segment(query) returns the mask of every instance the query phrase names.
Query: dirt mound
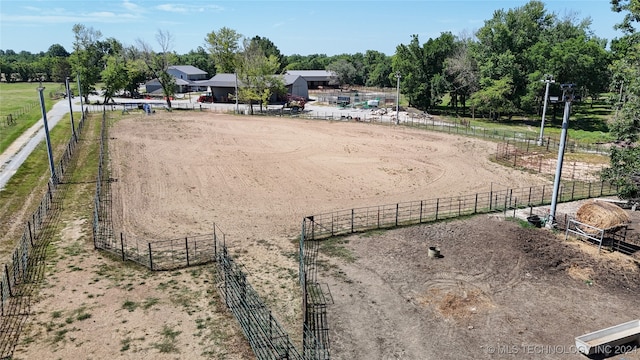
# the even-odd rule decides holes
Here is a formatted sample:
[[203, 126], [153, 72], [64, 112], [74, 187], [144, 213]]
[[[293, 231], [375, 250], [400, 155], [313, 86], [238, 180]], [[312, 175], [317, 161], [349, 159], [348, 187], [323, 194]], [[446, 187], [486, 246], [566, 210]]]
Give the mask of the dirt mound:
[[579, 208], [576, 214], [577, 219], [581, 222], [601, 229], [608, 229], [623, 225], [628, 224], [630, 220], [628, 214], [621, 208], [614, 204], [608, 202], [595, 200], [586, 203]]

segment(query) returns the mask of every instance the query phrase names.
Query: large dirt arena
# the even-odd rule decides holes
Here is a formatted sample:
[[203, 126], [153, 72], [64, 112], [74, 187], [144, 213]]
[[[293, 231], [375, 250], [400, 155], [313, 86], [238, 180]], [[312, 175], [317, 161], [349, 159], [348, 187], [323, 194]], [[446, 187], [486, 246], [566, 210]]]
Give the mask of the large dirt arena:
[[[211, 233], [213, 222], [222, 229], [234, 256], [246, 265], [249, 279], [293, 338], [300, 339], [301, 316], [297, 272], [297, 242], [303, 217], [335, 210], [484, 192], [492, 188], [522, 187], [550, 183], [545, 178], [500, 166], [489, 159], [496, 145], [481, 140], [397, 126], [280, 118], [242, 117], [207, 113], [174, 111], [147, 116], [129, 115], [109, 129], [115, 226], [129, 238], [149, 240], [177, 238], [189, 235]], [[577, 354], [530, 355], [512, 354], [491, 353], [491, 346], [554, 345], [570, 347], [573, 337], [593, 329], [640, 317], [637, 294], [640, 290], [637, 265], [627, 259], [600, 260], [576, 246], [564, 244], [546, 230], [524, 229], [512, 222], [482, 216], [477, 218], [387, 231], [364, 239], [359, 234], [344, 239], [346, 248], [354, 254], [355, 262], [326, 257], [323, 281], [329, 284], [335, 303], [328, 308], [334, 359], [580, 358]], [[611, 271], [624, 269], [628, 283], [599, 280], [600, 266]], [[426, 259], [426, 246], [440, 245], [445, 257], [432, 261]], [[640, 354], [625, 354], [626, 358], [640, 358]]]

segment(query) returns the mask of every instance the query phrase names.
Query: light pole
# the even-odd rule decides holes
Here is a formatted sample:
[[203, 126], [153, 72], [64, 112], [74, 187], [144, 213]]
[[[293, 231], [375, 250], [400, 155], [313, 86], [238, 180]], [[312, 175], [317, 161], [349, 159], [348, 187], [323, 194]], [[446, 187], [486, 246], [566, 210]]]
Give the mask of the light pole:
[[547, 105], [549, 94], [549, 87], [551, 83], [555, 83], [555, 80], [554, 80], [552, 75], [547, 74], [544, 79], [540, 81], [547, 83], [546, 84], [544, 99], [544, 102], [542, 116], [540, 135], [538, 141], [538, 146], [542, 146], [544, 141], [543, 139], [544, 133], [545, 118], [546, 116]]
[[71, 78], [67, 77], [65, 82], [67, 95], [69, 104], [70, 116], [71, 126], [72, 132], [72, 136], [74, 140], [77, 140], [77, 136], [75, 131], [75, 127], [73, 113], [72, 103], [71, 99], [72, 95], [70, 91], [70, 88], [69, 83], [70, 79]]
[[80, 80], [80, 76], [81, 75], [77, 74], [77, 75], [78, 95], [80, 99], [81, 111], [81, 120], [85, 119], [84, 118], [84, 107], [82, 94], [80, 84], [81, 86]]
[[238, 87], [237, 72], [234, 72], [235, 84], [235, 111], [237, 115], [239, 113], [238, 102]]
[[46, 110], [44, 101], [43, 92], [45, 88], [42, 86], [42, 82], [40, 80], [40, 85], [38, 89], [41, 108], [43, 121], [44, 123], [45, 137], [47, 149], [49, 164], [51, 175], [51, 180], [53, 184], [57, 184], [57, 177], [55, 172], [55, 168], [50, 140], [48, 124], [46, 114]]
[[566, 140], [568, 127], [568, 122], [571, 105], [571, 103], [574, 99], [574, 92], [575, 84], [562, 84], [561, 88], [563, 91], [563, 100], [565, 103], [560, 143], [558, 151], [558, 157], [554, 183], [552, 199], [549, 217], [546, 224], [550, 228], [554, 228], [556, 225], [555, 218], [558, 194], [562, 171], [563, 160]]
[[399, 125], [399, 90], [401, 74], [398, 70], [395, 75], [397, 79], [397, 92], [396, 97], [397, 95], [396, 102], [396, 125]]

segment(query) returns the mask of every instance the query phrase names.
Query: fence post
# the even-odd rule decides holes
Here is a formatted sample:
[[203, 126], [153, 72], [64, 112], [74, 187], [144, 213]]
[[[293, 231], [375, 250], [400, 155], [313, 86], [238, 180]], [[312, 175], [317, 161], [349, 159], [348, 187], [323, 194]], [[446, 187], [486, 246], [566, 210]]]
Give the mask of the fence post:
[[419, 223], [422, 223], [423, 209], [423, 202], [421, 199], [420, 204], [420, 212]]
[[354, 231], [354, 209], [352, 209], [351, 212], [351, 233], [355, 232]]
[[589, 182], [588, 191], [588, 198], [591, 198], [591, 192], [592, 182]]
[[12, 296], [13, 296], [11, 286], [11, 281], [9, 276], [8, 267], [5, 263], [5, 276], [7, 280], [7, 286], [9, 291], [9, 295]]
[[396, 209], [395, 224], [396, 228], [398, 226], [398, 222], [399, 210], [399, 203], [396, 204]]
[[473, 213], [476, 214], [477, 212], [478, 197], [478, 193], [476, 193], [475, 196], [474, 211]]
[[435, 218], [436, 222], [438, 220], [439, 204], [439, 198], [437, 198], [436, 201], [436, 209]]
[[571, 198], [572, 202], [574, 200], [575, 186], [575, 181], [573, 181], [572, 184]]
[[121, 245], [122, 257], [122, 261], [124, 262], [126, 261], [124, 243], [123, 234], [121, 231], [120, 235]]
[[154, 271], [153, 270], [152, 250], [152, 247], [150, 241], [148, 244], [149, 258], [149, 262], [150, 270]]
[[185, 237], [185, 242], [186, 258], [187, 266], [191, 265], [189, 263], [189, 256], [188, 241], [188, 237]]
[[543, 205], [544, 203], [545, 187], [545, 185], [543, 185], [542, 192], [542, 196], [541, 203], [539, 204]]
[[29, 232], [30, 242], [32, 246], [34, 245], [33, 240], [33, 236], [31, 228], [31, 222], [28, 221], [28, 228]]
[[603, 194], [604, 181], [601, 181], [600, 196], [604, 195]]

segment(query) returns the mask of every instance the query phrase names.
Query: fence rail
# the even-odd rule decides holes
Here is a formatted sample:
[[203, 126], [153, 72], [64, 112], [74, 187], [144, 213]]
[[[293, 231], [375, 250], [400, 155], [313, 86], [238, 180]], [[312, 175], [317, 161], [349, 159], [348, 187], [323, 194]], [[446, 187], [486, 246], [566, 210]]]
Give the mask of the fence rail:
[[35, 100], [25, 104], [21, 107], [11, 112], [7, 113], [0, 113], [0, 127], [6, 127], [16, 125], [18, 121], [22, 119], [25, 114], [29, 114], [33, 109], [39, 107], [39, 101]]
[[[497, 144], [496, 159], [511, 166], [542, 174], [553, 175], [555, 174], [557, 163], [557, 157], [543, 147], [529, 146], [532, 141], [520, 142], [507, 140], [507, 142], [502, 142]], [[605, 164], [590, 164], [582, 162], [565, 160], [563, 163], [563, 168], [561, 176], [563, 180], [590, 181], [594, 181], [598, 180], [603, 169], [607, 167]]]
[[[544, 185], [536, 187], [509, 189], [456, 197], [441, 198], [342, 210], [316, 215], [308, 216], [303, 219], [299, 247], [299, 281], [303, 291], [304, 329], [303, 346], [307, 352], [314, 355], [314, 359], [330, 359], [329, 326], [327, 319], [327, 301], [317, 279], [317, 268], [316, 263], [319, 241], [330, 237], [383, 228], [390, 228], [407, 225], [423, 223], [475, 214], [495, 212], [505, 212], [522, 208], [551, 204], [553, 190], [551, 186]], [[614, 195], [617, 191], [611, 184], [603, 182], [594, 183], [573, 182], [561, 184], [558, 195], [558, 202], [564, 202], [606, 195]]]
[[[245, 273], [241, 270], [242, 266], [235, 262], [230, 255], [224, 242], [218, 242], [216, 249], [216, 282], [221, 297], [240, 325], [257, 359], [289, 359], [293, 360], [310, 358], [301, 355], [291, 341], [288, 334], [275, 318], [262, 299], [247, 281]], [[215, 238], [217, 238], [221, 232], [217, 230]]]
[[[361, 111], [356, 114], [347, 110], [327, 111], [306, 111], [299, 112], [283, 109], [279, 106], [272, 106], [262, 111], [254, 109], [254, 116], [281, 116], [309, 120], [346, 121], [351, 121], [392, 126], [399, 124], [405, 126], [420, 128], [433, 131], [470, 136], [505, 142], [510, 139], [515, 143], [519, 143], [525, 146], [537, 143], [537, 133], [531, 133], [508, 130], [489, 129], [479, 126], [470, 126], [466, 120], [454, 121], [447, 121], [439, 119], [427, 114], [413, 113], [407, 114], [401, 113], [397, 120], [394, 112], [387, 112], [381, 109], [371, 109], [371, 111]], [[234, 114], [235, 110], [226, 106], [214, 104], [173, 102], [171, 110], [193, 110], [220, 113]], [[586, 143], [569, 139], [565, 143], [565, 152], [584, 152], [604, 154], [608, 154], [610, 146], [603, 144]], [[118, 104], [98, 105], [88, 105], [87, 109], [91, 112], [101, 112], [105, 110], [125, 112], [137, 108], [138, 103], [122, 103]], [[557, 151], [560, 145], [560, 140], [548, 137], [544, 141], [544, 148], [548, 151]], [[157, 101], [153, 103], [153, 109], [167, 111], [164, 102]], [[242, 108], [241, 113], [246, 113]]]
[[43, 196], [37, 208], [32, 214], [24, 227], [23, 233], [11, 257], [11, 262], [5, 263], [0, 272], [0, 311], [2, 322], [0, 326], [0, 358], [11, 358], [20, 330], [21, 322], [15, 320], [16, 316], [26, 315], [22, 307], [11, 302], [20, 303], [23, 293], [20, 289], [23, 285], [32, 281], [34, 276], [33, 271], [39, 264], [34, 253], [43, 245], [47, 223], [56, 206], [56, 200], [59, 195], [58, 189], [60, 182], [64, 180], [67, 168], [74, 156], [79, 134], [82, 133], [88, 113], [83, 111], [81, 118], [76, 127], [75, 134], [71, 136], [60, 159], [55, 163], [56, 178], [49, 179], [46, 192]]
[[[505, 211], [533, 206], [547, 205], [551, 203], [553, 190], [552, 186], [544, 185], [533, 187], [500, 190], [455, 197], [440, 198], [342, 210], [307, 217], [308, 221], [305, 226], [310, 226], [311, 230], [306, 232], [305, 239], [314, 240], [369, 230], [421, 223], [476, 214]], [[564, 183], [559, 187], [558, 202], [564, 202], [602, 196], [615, 195], [617, 189], [608, 182], [575, 182]]]

